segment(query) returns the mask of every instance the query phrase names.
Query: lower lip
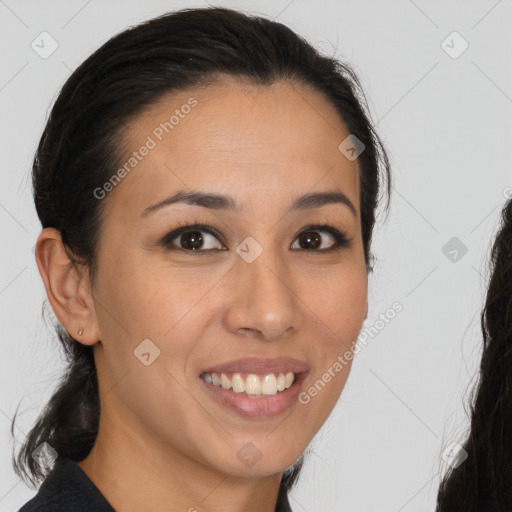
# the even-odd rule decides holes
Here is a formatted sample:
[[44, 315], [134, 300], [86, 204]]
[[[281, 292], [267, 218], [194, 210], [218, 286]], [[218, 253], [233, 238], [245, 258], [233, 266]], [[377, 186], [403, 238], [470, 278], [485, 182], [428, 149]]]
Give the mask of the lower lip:
[[213, 398], [229, 409], [246, 418], [268, 418], [278, 416], [287, 410], [296, 402], [304, 381], [308, 373], [299, 373], [290, 387], [271, 396], [263, 397], [251, 397], [244, 394], [235, 393], [232, 389], [227, 390], [221, 387], [205, 381], [200, 377], [199, 378], [202, 383]]

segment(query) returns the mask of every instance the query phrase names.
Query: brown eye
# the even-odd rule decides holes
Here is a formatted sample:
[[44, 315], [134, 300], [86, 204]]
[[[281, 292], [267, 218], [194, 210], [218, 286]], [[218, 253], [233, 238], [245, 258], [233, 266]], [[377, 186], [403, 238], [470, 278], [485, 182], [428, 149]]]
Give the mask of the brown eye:
[[187, 252], [206, 252], [214, 250], [225, 250], [225, 247], [219, 241], [220, 235], [212, 228], [208, 226], [196, 224], [184, 226], [167, 234], [159, 243], [164, 246], [169, 250], [179, 250]]
[[[331, 226], [327, 225], [317, 225], [315, 226], [310, 226], [305, 230], [300, 233], [297, 239], [302, 250], [320, 252], [325, 252], [333, 250], [337, 250], [350, 245], [350, 242], [344, 234]], [[327, 248], [321, 248], [322, 244], [324, 241], [325, 235], [321, 235], [318, 233], [328, 233], [329, 237], [335, 242], [330, 244]]]
[[299, 237], [299, 243], [305, 245], [306, 245], [305, 249], [316, 249], [321, 246], [322, 241], [322, 237], [317, 232], [313, 231], [303, 232]]
[[188, 231], [181, 234], [179, 240], [181, 244], [182, 248], [190, 250], [196, 250], [201, 249], [204, 243], [204, 238], [199, 230], [197, 231]]

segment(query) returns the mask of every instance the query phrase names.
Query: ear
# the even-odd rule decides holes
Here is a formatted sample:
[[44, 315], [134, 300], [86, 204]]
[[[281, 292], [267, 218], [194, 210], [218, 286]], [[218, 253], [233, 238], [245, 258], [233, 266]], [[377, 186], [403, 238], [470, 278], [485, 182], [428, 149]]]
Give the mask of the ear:
[[[55, 314], [61, 324], [73, 338], [85, 345], [94, 345], [99, 339], [99, 334], [88, 273], [84, 270], [78, 270], [68, 256], [62, 242], [60, 231], [54, 228], [45, 228], [41, 232], [36, 243], [35, 253], [37, 265], [45, 287], [48, 299]], [[80, 329], [83, 331], [82, 335], [77, 334]]]

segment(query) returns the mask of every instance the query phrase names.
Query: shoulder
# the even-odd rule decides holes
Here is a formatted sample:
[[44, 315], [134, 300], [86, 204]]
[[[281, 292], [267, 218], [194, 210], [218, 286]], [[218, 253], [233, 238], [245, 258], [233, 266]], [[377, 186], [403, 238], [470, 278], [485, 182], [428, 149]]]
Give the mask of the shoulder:
[[116, 512], [103, 496], [99, 490], [75, 461], [64, 457], [59, 457], [54, 466], [41, 485], [36, 495], [21, 507], [18, 512]]

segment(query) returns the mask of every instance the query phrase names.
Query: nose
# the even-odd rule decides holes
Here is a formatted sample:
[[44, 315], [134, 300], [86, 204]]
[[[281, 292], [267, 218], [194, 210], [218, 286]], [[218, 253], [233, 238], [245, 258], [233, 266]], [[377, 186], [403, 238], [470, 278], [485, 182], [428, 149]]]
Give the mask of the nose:
[[300, 327], [302, 301], [297, 295], [297, 278], [283, 260], [278, 258], [276, 251], [265, 249], [255, 260], [250, 263], [241, 257], [236, 260], [235, 267], [229, 273], [230, 284], [225, 291], [229, 296], [228, 305], [225, 311], [224, 320], [228, 331], [238, 335], [242, 334], [262, 340], [272, 341], [289, 337]]

